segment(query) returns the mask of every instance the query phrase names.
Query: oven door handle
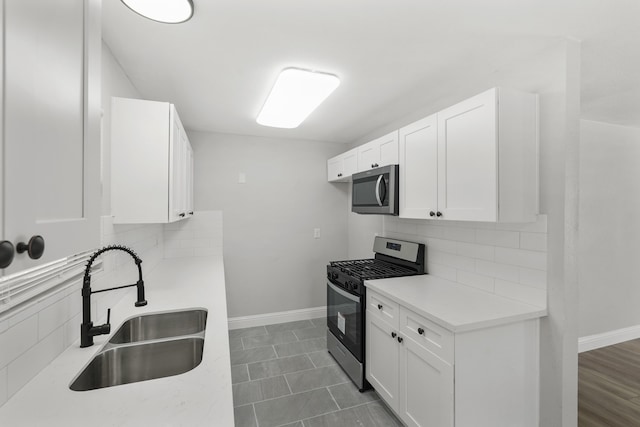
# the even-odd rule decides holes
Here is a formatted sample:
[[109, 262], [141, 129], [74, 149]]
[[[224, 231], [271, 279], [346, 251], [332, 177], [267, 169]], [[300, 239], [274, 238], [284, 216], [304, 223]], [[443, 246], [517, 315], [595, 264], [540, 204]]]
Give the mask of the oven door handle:
[[360, 303], [360, 299], [356, 296], [349, 293], [341, 289], [329, 282], [327, 282], [327, 284], [333, 291], [350, 300], [357, 303]]

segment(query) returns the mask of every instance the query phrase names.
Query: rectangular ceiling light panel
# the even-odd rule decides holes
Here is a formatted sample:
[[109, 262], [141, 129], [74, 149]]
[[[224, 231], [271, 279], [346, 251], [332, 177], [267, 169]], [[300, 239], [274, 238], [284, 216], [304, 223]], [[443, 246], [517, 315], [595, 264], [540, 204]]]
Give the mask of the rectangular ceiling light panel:
[[256, 120], [260, 125], [282, 128], [295, 128], [303, 121], [337, 88], [340, 82], [337, 76], [331, 74], [311, 71], [295, 68], [287, 68], [281, 72]]

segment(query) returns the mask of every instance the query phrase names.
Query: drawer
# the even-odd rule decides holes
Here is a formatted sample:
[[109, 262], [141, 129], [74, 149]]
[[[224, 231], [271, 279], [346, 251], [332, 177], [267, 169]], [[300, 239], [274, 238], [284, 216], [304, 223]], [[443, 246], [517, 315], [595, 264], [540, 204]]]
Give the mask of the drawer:
[[400, 333], [416, 342], [422, 347], [428, 350], [450, 364], [454, 364], [454, 334], [450, 331], [419, 315], [410, 310], [402, 307], [400, 311], [400, 325], [399, 327]]
[[395, 328], [398, 328], [399, 310], [399, 305], [390, 299], [367, 289], [367, 309], [369, 313], [383, 320]]

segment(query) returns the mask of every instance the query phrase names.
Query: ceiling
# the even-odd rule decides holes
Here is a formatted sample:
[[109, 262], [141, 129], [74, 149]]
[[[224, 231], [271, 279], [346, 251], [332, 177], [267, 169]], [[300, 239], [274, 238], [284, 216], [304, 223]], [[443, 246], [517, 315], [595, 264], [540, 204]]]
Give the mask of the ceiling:
[[[318, 0], [196, 0], [194, 17], [186, 23], [175, 25], [153, 22], [133, 13], [118, 0], [103, 1], [103, 38], [133, 83], [146, 99], [169, 101], [175, 103], [187, 130], [195, 130], [349, 143], [409, 114], [418, 106], [428, 104], [437, 85], [439, 91], [477, 67], [489, 69], [520, 59], [562, 37], [573, 37], [582, 41], [582, 115], [586, 118], [640, 127], [640, 2], [633, 0]], [[341, 85], [298, 129], [275, 129], [257, 125], [255, 119], [279, 72], [291, 66], [334, 73], [341, 78]]]

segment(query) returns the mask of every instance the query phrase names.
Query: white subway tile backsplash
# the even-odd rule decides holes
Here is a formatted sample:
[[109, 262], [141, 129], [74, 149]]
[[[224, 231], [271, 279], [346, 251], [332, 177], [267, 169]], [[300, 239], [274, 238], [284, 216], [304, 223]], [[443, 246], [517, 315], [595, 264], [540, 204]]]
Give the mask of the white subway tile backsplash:
[[542, 307], [546, 307], [546, 301], [547, 295], [546, 290], [527, 286], [515, 283], [497, 280], [495, 282], [495, 293], [503, 296], [529, 304]]
[[476, 272], [483, 275], [488, 276], [499, 279], [512, 281], [517, 282], [519, 278], [519, 268], [515, 266], [488, 261], [480, 260], [476, 260]]
[[82, 320], [82, 315], [79, 313], [65, 323], [62, 328], [63, 332], [63, 347], [66, 348], [70, 347], [75, 341], [79, 340], [80, 336], [80, 327]]
[[8, 369], [6, 367], [0, 369], [0, 407], [7, 401], [8, 397], [8, 377], [7, 373]]
[[41, 370], [54, 359], [64, 350], [63, 345], [63, 335], [62, 328], [59, 328], [15, 360], [8, 365], [8, 395], [12, 396], [29, 381]]
[[[535, 222], [514, 224], [431, 220], [407, 220], [391, 217], [384, 217], [384, 231], [388, 237], [427, 243], [427, 270], [429, 274], [494, 293], [500, 293], [504, 296], [533, 304], [542, 304], [546, 301], [547, 237], [547, 215], [538, 215]], [[408, 234], [414, 224], [416, 235]]]
[[475, 261], [473, 258], [461, 256], [454, 254], [432, 250], [433, 251], [429, 251], [429, 259], [434, 262], [440, 264], [468, 271], [475, 271]]
[[445, 238], [445, 228], [442, 226], [440, 226], [426, 222], [425, 223], [417, 226], [417, 234], [423, 236], [430, 238]]
[[546, 252], [540, 252], [516, 249], [496, 247], [495, 254], [495, 261], [498, 262], [516, 266], [542, 270], [546, 270], [547, 260], [547, 256]]
[[547, 235], [543, 233], [538, 233], [520, 232], [520, 248], [523, 249], [535, 251], [547, 251]]
[[481, 259], [490, 261], [494, 259], [494, 247], [489, 245], [484, 245], [472, 243], [456, 242], [456, 250], [458, 255]]
[[76, 299], [81, 300], [80, 295], [77, 297], [69, 296], [62, 299], [47, 307], [38, 313], [38, 339], [41, 340], [51, 333], [54, 330], [65, 324], [74, 313], [70, 311], [71, 299]]
[[515, 231], [495, 230], [486, 230], [482, 229], [476, 231], [476, 242], [482, 244], [494, 246], [514, 248], [518, 248], [520, 244], [520, 237], [519, 233]]
[[450, 226], [446, 226], [444, 232], [444, 238], [448, 240], [452, 240], [462, 242], [467, 242], [474, 243], [476, 240], [476, 230], [474, 229], [461, 228]]
[[480, 289], [485, 291], [492, 292], [494, 291], [494, 278], [461, 270], [457, 272], [457, 282], [462, 284]]
[[547, 289], [547, 272], [543, 270], [539, 270], [520, 267], [519, 270], [519, 277], [518, 282], [524, 285], [541, 289]]
[[0, 336], [0, 367], [4, 367], [37, 343], [38, 337], [38, 320], [37, 315], [34, 315], [11, 327]]
[[435, 238], [427, 238], [426, 241], [427, 251], [435, 250], [437, 251], [455, 254], [458, 252], [457, 246], [458, 242], [447, 240]]
[[427, 273], [448, 280], [453, 281], [457, 281], [457, 272], [456, 268], [436, 263], [427, 259]]

